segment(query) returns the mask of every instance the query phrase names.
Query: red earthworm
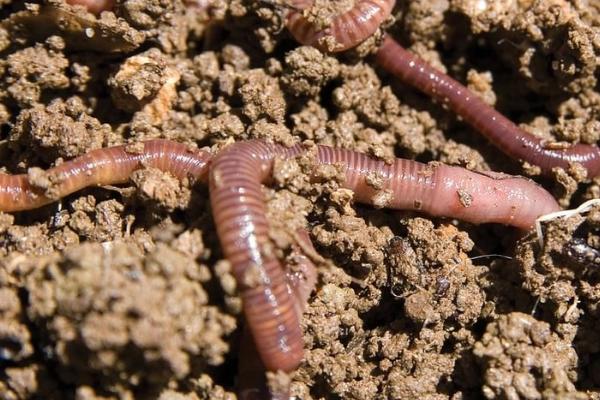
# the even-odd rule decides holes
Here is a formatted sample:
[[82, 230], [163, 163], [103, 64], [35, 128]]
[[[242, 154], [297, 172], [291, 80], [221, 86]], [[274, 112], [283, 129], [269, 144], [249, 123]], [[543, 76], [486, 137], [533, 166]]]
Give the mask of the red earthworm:
[[67, 3], [71, 5], [80, 5], [85, 7], [89, 12], [97, 15], [104, 11], [108, 11], [113, 9], [115, 4], [114, 0], [66, 0]]
[[[381, 206], [388, 208], [422, 211], [433, 216], [455, 218], [476, 224], [494, 222], [513, 226], [526, 230], [531, 228], [538, 217], [560, 209], [554, 198], [542, 188], [529, 179], [491, 172], [483, 173], [471, 171], [458, 167], [444, 165], [436, 162], [425, 164], [409, 160], [397, 159], [390, 164], [372, 159], [365, 155], [349, 151], [319, 146], [319, 161], [325, 164], [339, 164], [346, 167], [346, 179], [344, 186], [354, 191], [356, 201]], [[368, 183], [374, 176], [377, 183]]]
[[293, 297], [289, 293], [285, 273], [276, 256], [268, 234], [268, 224], [261, 185], [270, 175], [273, 161], [279, 147], [260, 141], [251, 141], [231, 145], [220, 152], [213, 160], [210, 173], [209, 188], [213, 217], [225, 256], [232, 263], [232, 270], [238, 284], [243, 301], [244, 314], [259, 354], [267, 369], [273, 371], [278, 370], [291, 371], [297, 367], [303, 356], [303, 345], [298, 313]]
[[[321, 29], [306, 18], [301, 10], [305, 10], [313, 6], [314, 0], [290, 0], [288, 3], [291, 9], [301, 11], [291, 11], [287, 14], [286, 25], [289, 31], [296, 40], [305, 45], [310, 45], [325, 51], [343, 51], [356, 46], [372, 35], [389, 16], [395, 4], [395, 0], [358, 0], [353, 8], [335, 17], [328, 26]], [[335, 45], [328, 44], [327, 38], [335, 39]]]
[[[275, 157], [292, 157], [304, 151], [301, 145], [288, 148], [258, 140], [236, 143], [227, 147], [211, 160], [208, 152], [190, 149], [183, 145], [163, 140], [154, 140], [142, 144], [141, 148], [122, 146], [97, 150], [48, 170], [47, 175], [51, 183], [48, 193], [31, 185], [26, 175], [0, 175], [0, 211], [15, 211], [36, 208], [89, 185], [105, 185], [125, 182], [133, 171], [146, 165], [170, 172], [179, 178], [189, 177], [204, 181], [210, 161], [210, 194], [214, 220], [224, 253], [230, 262], [240, 289], [246, 318], [261, 358], [269, 370], [293, 370], [301, 360], [303, 351], [298, 309], [288, 287], [287, 278], [276, 257], [269, 236], [261, 185], [269, 177]], [[446, 216], [476, 223], [497, 222], [528, 230], [540, 215], [556, 211], [559, 207], [551, 195], [530, 180], [498, 174], [484, 174], [436, 163], [426, 164], [400, 159], [388, 164], [348, 150], [317, 146], [317, 162], [321, 164], [338, 165], [344, 169], [345, 179], [343, 186], [354, 191], [357, 201], [397, 209], [420, 210], [436, 216]]]
[[509, 156], [540, 167], [544, 174], [550, 174], [554, 167], [568, 168], [571, 163], [579, 163], [587, 169], [589, 178], [600, 174], [600, 147], [593, 145], [577, 144], [571, 145], [566, 148], [548, 143], [523, 130], [496, 110], [485, 103], [476, 95], [457, 81], [437, 70], [415, 55], [405, 49], [388, 36], [378, 50], [376, 57], [377, 63], [406, 83], [420, 90], [440, 102], [446, 105], [469, 124], [484, 135], [493, 144]]
[[[210, 193], [214, 219], [224, 252], [232, 264], [233, 272], [241, 287], [244, 305], [244, 313], [261, 358], [268, 369], [289, 371], [296, 368], [302, 357], [302, 341], [297, 311], [287, 289], [285, 274], [274, 254], [268, 235], [268, 226], [260, 183], [269, 178], [275, 157], [292, 157], [303, 151], [301, 144], [288, 148], [262, 141], [236, 142], [219, 153], [212, 162], [210, 177]], [[437, 216], [447, 216], [475, 223], [494, 222], [512, 225], [522, 229], [530, 229], [538, 216], [558, 210], [559, 206], [551, 195], [528, 179], [497, 174], [485, 174], [435, 163], [426, 165], [415, 161], [399, 159], [389, 164], [352, 151], [317, 145], [317, 162], [321, 164], [339, 165], [345, 169], [345, 180], [343, 186], [354, 191], [357, 201], [370, 204], [377, 203], [388, 208], [418, 210]]]
[[143, 143], [142, 148], [137, 148], [134, 144], [94, 150], [82, 156], [47, 170], [45, 174], [50, 183], [48, 188], [35, 187], [30, 181], [27, 174], [14, 175], [0, 174], [0, 211], [12, 212], [36, 208], [53, 202], [60, 198], [89, 186], [125, 183], [129, 180], [132, 172], [145, 166], [157, 168], [171, 173], [180, 179], [187, 178], [203, 181], [207, 181], [207, 169], [211, 154], [205, 151], [192, 149], [184, 145], [166, 140], [152, 140]]
[[[579, 163], [587, 169], [589, 178], [600, 174], [600, 147], [593, 145], [577, 144], [566, 146], [554, 143], [549, 143], [521, 129], [511, 121], [493, 108], [489, 106], [467, 88], [447, 75], [437, 70], [415, 55], [405, 49], [388, 36], [377, 51], [376, 62], [406, 83], [422, 91], [439, 102], [447, 105], [453, 111], [486, 137], [503, 152], [511, 157], [541, 167], [542, 173], [549, 175], [554, 167], [569, 168], [570, 164]], [[378, 1], [358, 1], [354, 8], [333, 19], [329, 27], [319, 29], [299, 12], [289, 12], [287, 22], [288, 29], [298, 42], [325, 50], [329, 50], [321, 39], [329, 35], [340, 45], [332, 51], [345, 50], [354, 46], [372, 34], [389, 15], [394, 5], [394, 1], [376, 0]], [[310, 7], [314, 0], [292, 0], [292, 6], [301, 10]]]
[[[265, 367], [258, 354], [251, 334], [246, 323], [244, 327], [240, 349], [240, 355], [238, 371], [239, 376], [238, 389], [238, 397], [243, 400], [263, 399], [280, 400], [289, 400], [289, 388], [279, 388], [278, 392], [270, 391], [267, 384]], [[288, 267], [286, 272], [289, 292], [292, 296], [298, 313], [302, 314], [317, 280], [317, 273], [315, 265], [305, 253], [306, 249], [310, 253], [317, 253], [306, 230], [299, 228], [297, 238], [302, 245], [292, 245], [292, 252], [288, 258], [292, 258], [294, 268]]]

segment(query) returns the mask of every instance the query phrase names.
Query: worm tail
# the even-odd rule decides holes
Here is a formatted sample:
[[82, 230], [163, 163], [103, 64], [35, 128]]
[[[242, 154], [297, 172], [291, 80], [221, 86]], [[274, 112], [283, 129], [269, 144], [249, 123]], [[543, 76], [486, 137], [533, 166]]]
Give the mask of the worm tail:
[[12, 212], [36, 208], [47, 204], [89, 186], [116, 184], [127, 182], [133, 171], [145, 166], [157, 168], [170, 173], [181, 179], [187, 177], [196, 180], [206, 180], [207, 168], [211, 155], [204, 151], [191, 149], [184, 145], [166, 140], [152, 140], [143, 143], [143, 147], [139, 149], [127, 146], [119, 146], [95, 150], [48, 170], [44, 174], [48, 183], [46, 187], [33, 186], [26, 174], [16, 175], [0, 174], [0, 211]]
[[388, 36], [376, 54], [377, 63], [406, 83], [420, 90], [448, 107], [463, 118], [467, 123], [480, 132], [494, 145], [503, 152], [511, 157], [539, 166], [545, 174], [550, 174], [553, 167], [568, 168], [570, 163], [578, 163], [584, 166], [588, 172], [588, 176], [593, 177], [600, 174], [600, 150], [597, 146], [580, 144], [576, 144], [564, 149], [553, 149], [545, 146], [542, 140], [521, 129], [511, 121], [493, 108], [484, 103], [478, 96], [455, 80], [443, 73], [435, 69], [418, 57], [405, 49]]

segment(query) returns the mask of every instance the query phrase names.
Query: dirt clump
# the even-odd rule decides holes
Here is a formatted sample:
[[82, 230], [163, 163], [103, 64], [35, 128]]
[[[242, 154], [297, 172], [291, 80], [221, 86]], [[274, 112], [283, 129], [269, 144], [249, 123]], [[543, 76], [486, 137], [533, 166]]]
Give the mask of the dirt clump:
[[66, 75], [66, 70], [69, 64], [68, 60], [61, 51], [65, 46], [58, 37], [59, 46], [49, 47], [40, 44], [17, 51], [9, 55], [6, 60], [4, 85], [6, 93], [19, 106], [25, 108], [38, 102], [44, 90], [55, 90], [64, 89], [69, 86], [69, 79]]
[[170, 380], [177, 380], [191, 374], [197, 376], [208, 368], [222, 363], [229, 346], [226, 338], [235, 327], [235, 319], [218, 311], [216, 307], [207, 305], [208, 295], [203, 286], [210, 278], [210, 273], [206, 266], [200, 266], [186, 256], [159, 243], [147, 256], [121, 242], [106, 242], [102, 244], [87, 244], [67, 249], [64, 260], [54, 255], [48, 256], [28, 278], [25, 286], [29, 300], [27, 312], [30, 321], [45, 333], [44, 346], [51, 360], [57, 364], [56, 372], [64, 381], [78, 385], [91, 379], [101, 379], [103, 388], [125, 395], [139, 386], [161, 387]]
[[[600, 8], [594, 2], [557, 0], [482, 1], [478, 0], [399, 1], [383, 29], [356, 49], [340, 54], [326, 54], [295, 42], [285, 28], [286, 1], [212, 0], [116, 0], [113, 9], [96, 15], [60, 0], [27, 3], [1, 0], [4, 20], [0, 24], [0, 167], [3, 173], [26, 173], [31, 184], [52, 194], [53, 181], [45, 169], [99, 148], [164, 137], [215, 152], [236, 141], [262, 139], [288, 146], [302, 142], [306, 152], [291, 160], [278, 160], [264, 192], [274, 255], [290, 266], [301, 242], [299, 232], [307, 231], [316, 248], [306, 254], [317, 267], [319, 279], [302, 316], [306, 358], [295, 373], [269, 375], [276, 384], [291, 382], [291, 393], [301, 399], [364, 399], [579, 398], [600, 399], [599, 281], [600, 213], [598, 206], [541, 224], [541, 238], [533, 231], [524, 236], [501, 225], [476, 226], [414, 213], [385, 210], [390, 193], [380, 192], [375, 208], [355, 204], [353, 192], [340, 187], [345, 175], [339, 166], [315, 166], [316, 143], [359, 151], [384, 161], [404, 157], [423, 162], [443, 162], [478, 171], [498, 171], [527, 175], [553, 192], [566, 209], [600, 197], [600, 178], [589, 178], [577, 163], [541, 178], [538, 168], [508, 159], [453, 114], [374, 65], [372, 56], [385, 31], [405, 46], [464, 84], [523, 128], [557, 147], [579, 142], [596, 145], [600, 137], [598, 75]], [[0, 394], [10, 400], [34, 398], [117, 399], [236, 399], [243, 315], [237, 284], [216, 236], [207, 187], [144, 167], [125, 185], [85, 189], [38, 210], [0, 215]], [[334, 13], [352, 6], [355, 1], [319, 1], [306, 15], [326, 26]], [[381, 176], [372, 173], [366, 182], [377, 190]], [[465, 205], [471, 200], [468, 193], [459, 193]]]
[[557, 334], [552, 332], [548, 323], [536, 320], [531, 316], [520, 313], [512, 313], [501, 317], [489, 324], [481, 340], [475, 343], [473, 352], [484, 368], [484, 384], [482, 390], [487, 399], [508, 398], [536, 399], [543, 398], [563, 398], [584, 399], [588, 397], [581, 393], [577, 393], [573, 383], [576, 374], [575, 369], [578, 361], [576, 353], [568, 341], [561, 340]]
[[22, 111], [17, 118], [16, 125], [11, 133], [11, 140], [20, 144], [30, 146], [49, 163], [58, 157], [73, 158], [95, 149], [100, 148], [111, 142], [112, 132], [110, 125], [106, 124], [101, 124], [99, 120], [89, 115], [87, 107], [82, 103], [81, 98], [73, 97], [65, 101], [57, 100], [44, 107], [40, 105]]

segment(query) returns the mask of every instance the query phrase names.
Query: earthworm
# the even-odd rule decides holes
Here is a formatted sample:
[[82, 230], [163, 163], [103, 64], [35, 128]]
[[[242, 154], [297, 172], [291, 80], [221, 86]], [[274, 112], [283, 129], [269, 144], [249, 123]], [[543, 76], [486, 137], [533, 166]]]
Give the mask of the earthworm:
[[[258, 354], [251, 333], [245, 323], [241, 341], [238, 371], [239, 378], [238, 387], [238, 398], [245, 400], [261, 399], [282, 400], [290, 400], [289, 388], [279, 388], [278, 392], [271, 391], [268, 387], [265, 367]], [[316, 253], [307, 231], [303, 229], [297, 229], [297, 239], [302, 245], [294, 244], [292, 248], [292, 252], [288, 258], [293, 260], [293, 268], [288, 264], [286, 272], [289, 292], [292, 296], [299, 315], [301, 315], [316, 284], [317, 278], [317, 273], [315, 265], [305, 253], [306, 248], [311, 253]]]
[[192, 149], [182, 144], [166, 140], [152, 140], [144, 142], [140, 149], [133, 145], [126, 145], [94, 150], [82, 156], [50, 169], [44, 174], [49, 182], [48, 188], [37, 187], [31, 183], [27, 174], [14, 175], [0, 174], [0, 211], [10, 212], [26, 210], [40, 207], [89, 186], [126, 183], [134, 170], [144, 167], [153, 167], [169, 172], [180, 179], [187, 178], [203, 181], [207, 181], [207, 169], [211, 154], [205, 151]]
[[[285, 274], [274, 253], [270, 243], [261, 183], [269, 179], [275, 157], [291, 158], [304, 150], [302, 144], [289, 148], [262, 141], [254, 140], [235, 143], [221, 151], [212, 162], [210, 174], [210, 193], [214, 220], [224, 253], [232, 264], [233, 273], [241, 287], [244, 305], [244, 313], [259, 353], [268, 370], [294, 370], [302, 359], [302, 342], [298, 312], [287, 289]], [[344, 187], [353, 190], [357, 201], [397, 209], [421, 210], [435, 216], [447, 216], [475, 223], [496, 222], [515, 226], [522, 229], [529, 229], [540, 215], [558, 210], [559, 206], [551, 195], [528, 179], [497, 174], [482, 174], [456, 167], [398, 159], [389, 164], [352, 151], [317, 145], [317, 163], [325, 165], [339, 165], [345, 172]]]
[[[600, 150], [599, 146], [582, 144], [566, 145], [547, 142], [523, 130], [503, 115], [485, 103], [467, 88], [447, 75], [437, 70], [415, 55], [405, 49], [390, 37], [386, 37], [377, 51], [376, 62], [385, 69], [405, 82], [444, 104], [486, 137], [503, 152], [511, 157], [540, 167], [542, 173], [549, 175], [554, 167], [569, 168], [570, 164], [579, 163], [588, 170], [588, 178], [600, 175]], [[395, 2], [391, 0], [364, 0], [357, 2], [354, 8], [334, 18], [329, 26], [321, 29], [304, 17], [301, 12], [293, 11], [288, 13], [287, 28], [297, 41], [305, 45], [311, 45], [326, 51], [342, 51], [355, 46], [376, 31], [379, 26], [390, 14]], [[312, 6], [314, 0], [291, 0], [292, 7], [303, 10]], [[329, 36], [339, 45], [330, 49], [322, 39]]]
[[80, 5], [85, 7], [89, 12], [97, 15], [104, 11], [108, 11], [113, 9], [115, 3], [114, 0], [66, 0], [67, 3], [71, 5]]
[[398, 77], [404, 82], [418, 89], [438, 101], [446, 105], [469, 124], [484, 135], [494, 145], [509, 156], [540, 167], [544, 174], [549, 175], [554, 167], [568, 168], [571, 163], [580, 163], [588, 172], [588, 178], [600, 175], [600, 148], [594, 145], [576, 144], [565, 147], [546, 142], [523, 130], [503, 115], [485, 103], [467, 88], [447, 75], [437, 70], [415, 55], [405, 49], [388, 36], [376, 53], [376, 62], [388, 71]]
[[[333, 18], [327, 27], [321, 28], [310, 21], [304, 16], [302, 11], [310, 8], [315, 0], [290, 0], [288, 4], [292, 10], [287, 14], [286, 25], [293, 37], [301, 44], [313, 46], [325, 51], [339, 52], [354, 47], [372, 35], [389, 16], [395, 4], [395, 0], [358, 0], [353, 8]], [[334, 44], [329, 43], [327, 38], [333, 38]]]
[[273, 160], [281, 148], [261, 141], [250, 141], [231, 145], [216, 155], [212, 162], [209, 183], [209, 189], [214, 221], [224, 254], [231, 264], [242, 298], [245, 318], [261, 359], [268, 370], [292, 371], [297, 367], [303, 356], [303, 345], [298, 312], [295, 302], [288, 289], [285, 272], [275, 254], [269, 236], [265, 205], [262, 192], [261, 183], [270, 177]]
[[[233, 143], [211, 159], [210, 153], [165, 140], [152, 140], [139, 145], [121, 146], [96, 150], [48, 170], [46, 175], [51, 183], [47, 189], [37, 188], [30, 183], [27, 175], [0, 175], [0, 211], [17, 211], [39, 207], [87, 186], [125, 183], [134, 170], [147, 166], [167, 171], [178, 177], [205, 181], [210, 161], [209, 185], [213, 217], [224, 254], [230, 262], [240, 289], [246, 319], [261, 358], [267, 369], [290, 371], [296, 368], [302, 358], [303, 350], [298, 308], [289, 290], [287, 277], [276, 256], [274, 246], [269, 238], [261, 182], [269, 180], [275, 157], [293, 157], [305, 150], [301, 144], [289, 148], [259, 140]], [[494, 222], [511, 225], [528, 230], [540, 215], [556, 211], [559, 207], [551, 195], [528, 179], [492, 173], [479, 173], [437, 163], [425, 164], [414, 161], [398, 159], [389, 164], [352, 151], [317, 145], [317, 164], [338, 166], [346, 174], [343, 186], [354, 191], [357, 201], [382, 207], [423, 211], [435, 216], [446, 216], [475, 223]]]
[[537, 217], [560, 209], [556, 201], [549, 193], [529, 179], [491, 172], [476, 172], [435, 162], [426, 164], [411, 160], [397, 159], [389, 164], [352, 151], [322, 146], [318, 146], [318, 162], [323, 164], [338, 165], [344, 167], [345, 179], [343, 186], [354, 191], [356, 201], [386, 208], [421, 211], [433, 216], [450, 217], [477, 224], [494, 222], [513, 226], [525, 230], [531, 229]]

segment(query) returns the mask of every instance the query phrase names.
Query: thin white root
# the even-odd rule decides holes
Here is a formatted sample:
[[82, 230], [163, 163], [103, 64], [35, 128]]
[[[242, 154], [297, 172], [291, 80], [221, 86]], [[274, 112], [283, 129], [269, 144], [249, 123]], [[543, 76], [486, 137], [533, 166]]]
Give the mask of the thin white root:
[[577, 214], [585, 214], [596, 205], [600, 206], [600, 199], [592, 199], [583, 203], [578, 207], [574, 209], [564, 210], [551, 213], [542, 216], [537, 219], [535, 225], [539, 246], [542, 247], [544, 242], [543, 223], [554, 220], [560, 218], [567, 218]]

